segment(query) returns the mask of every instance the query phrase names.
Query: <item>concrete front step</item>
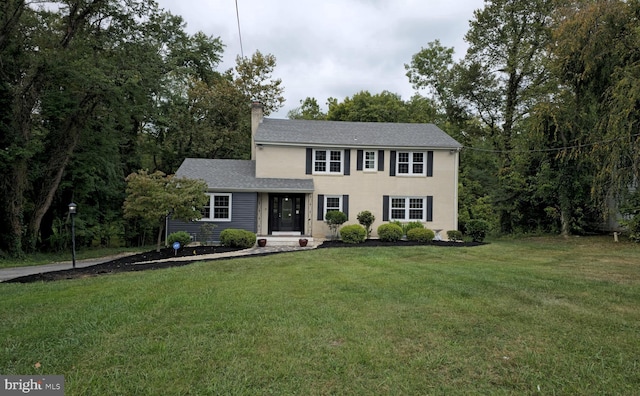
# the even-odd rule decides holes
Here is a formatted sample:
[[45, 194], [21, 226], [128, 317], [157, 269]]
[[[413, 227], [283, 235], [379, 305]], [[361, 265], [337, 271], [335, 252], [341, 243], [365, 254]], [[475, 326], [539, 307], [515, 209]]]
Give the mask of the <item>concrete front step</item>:
[[307, 239], [307, 246], [313, 246], [315, 242], [313, 237], [300, 235], [294, 236], [283, 236], [279, 235], [277, 236], [269, 235], [267, 236], [258, 236], [257, 239], [266, 239], [266, 246], [299, 246], [299, 239]]

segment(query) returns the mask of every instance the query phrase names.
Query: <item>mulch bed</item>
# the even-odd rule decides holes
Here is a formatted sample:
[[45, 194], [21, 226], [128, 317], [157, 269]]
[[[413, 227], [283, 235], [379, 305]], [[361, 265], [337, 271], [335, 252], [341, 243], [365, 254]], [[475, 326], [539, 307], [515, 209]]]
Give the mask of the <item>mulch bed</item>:
[[[189, 247], [181, 249], [176, 252], [171, 248], [162, 249], [160, 252], [152, 251], [126, 256], [103, 263], [87, 267], [42, 273], [20, 277], [5, 281], [7, 283], [28, 283], [42, 281], [50, 281], [83, 278], [123, 272], [151, 270], [183, 266], [199, 261], [198, 256], [241, 250], [242, 249], [217, 246], [199, 246], [197, 247]], [[409, 241], [387, 242], [370, 239], [360, 244], [350, 244], [339, 241], [325, 241], [317, 248], [354, 247], [378, 247], [401, 246], [417, 246], [426, 244]], [[485, 243], [463, 242], [434, 241], [425, 245], [448, 247], [467, 247], [481, 245]], [[143, 264], [136, 264], [143, 262], [177, 257], [193, 257], [193, 260], [156, 262]], [[277, 252], [263, 254], [277, 254]], [[209, 261], [216, 259], [205, 259]]]

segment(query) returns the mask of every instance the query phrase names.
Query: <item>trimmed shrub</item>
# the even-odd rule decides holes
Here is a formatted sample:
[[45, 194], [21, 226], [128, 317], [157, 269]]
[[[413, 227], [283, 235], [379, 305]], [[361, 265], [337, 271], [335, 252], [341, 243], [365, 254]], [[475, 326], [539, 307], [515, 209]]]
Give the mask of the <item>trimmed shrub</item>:
[[377, 229], [377, 231], [380, 241], [395, 242], [401, 239], [403, 235], [402, 227], [393, 223], [381, 224]]
[[434, 239], [435, 235], [434, 231], [424, 228], [415, 227], [407, 230], [407, 239], [411, 241], [416, 241], [422, 243], [426, 243], [431, 241]]
[[408, 234], [410, 230], [415, 229], [425, 229], [424, 224], [418, 221], [412, 221], [414, 222], [409, 222], [403, 225], [403, 229], [405, 234], [408, 238]]
[[340, 211], [328, 211], [325, 216], [325, 221], [330, 229], [332, 234], [332, 238], [337, 238], [337, 232], [339, 227], [349, 219], [346, 214]]
[[370, 211], [366, 210], [361, 212], [357, 214], [357, 219], [360, 225], [361, 225], [365, 228], [366, 232], [366, 237], [369, 238], [371, 231], [371, 227], [372, 225], [375, 221], [375, 217]]
[[167, 245], [171, 247], [172, 246], [174, 242], [179, 242], [182, 248], [183, 247], [187, 245], [191, 242], [191, 238], [190, 234], [185, 231], [179, 231], [177, 232], [171, 233], [167, 238]]
[[345, 226], [340, 229], [340, 236], [342, 241], [346, 243], [355, 244], [364, 242], [366, 238], [367, 233], [364, 227], [358, 224], [353, 224]]
[[255, 245], [256, 241], [256, 234], [246, 230], [229, 228], [224, 230], [220, 234], [220, 240], [222, 245], [227, 247], [242, 248], [249, 248]]
[[483, 242], [489, 229], [489, 225], [486, 221], [478, 219], [473, 219], [468, 221], [466, 225], [466, 235], [471, 237], [473, 242]]
[[450, 241], [462, 241], [462, 232], [458, 230], [450, 230], [448, 231], [447, 232], [447, 236]]

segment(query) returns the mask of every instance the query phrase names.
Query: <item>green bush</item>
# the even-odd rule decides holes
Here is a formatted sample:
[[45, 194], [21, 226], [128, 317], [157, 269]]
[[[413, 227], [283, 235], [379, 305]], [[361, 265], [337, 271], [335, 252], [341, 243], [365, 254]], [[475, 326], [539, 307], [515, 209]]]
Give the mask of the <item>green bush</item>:
[[403, 232], [402, 227], [397, 224], [393, 223], [381, 224], [377, 229], [377, 232], [380, 240], [383, 241], [394, 242], [399, 240], [403, 237]]
[[360, 225], [361, 225], [365, 228], [366, 232], [366, 237], [369, 238], [371, 231], [371, 227], [372, 225], [375, 221], [375, 217], [370, 211], [366, 210], [361, 212], [357, 214], [357, 219]]
[[435, 235], [434, 231], [425, 228], [413, 227], [407, 231], [407, 239], [411, 241], [416, 241], [422, 243], [430, 242], [434, 239]]
[[472, 238], [473, 242], [483, 242], [489, 229], [489, 225], [486, 221], [477, 219], [472, 219], [467, 222], [466, 227], [466, 234]]
[[447, 232], [447, 236], [450, 241], [462, 241], [462, 232], [457, 230], [450, 230], [448, 231]]
[[424, 224], [418, 221], [412, 221], [414, 222], [409, 222], [403, 225], [403, 230], [405, 234], [408, 238], [408, 234], [410, 230], [415, 229], [425, 229]]
[[340, 229], [340, 236], [342, 241], [346, 243], [356, 244], [364, 242], [366, 238], [367, 233], [364, 227], [358, 224], [353, 224], [345, 226]]
[[191, 238], [190, 234], [185, 231], [180, 231], [172, 233], [167, 237], [167, 245], [171, 247], [172, 245], [173, 247], [174, 242], [179, 242], [181, 247], [183, 247], [187, 245], [191, 242]]
[[242, 248], [249, 248], [255, 245], [256, 241], [256, 234], [246, 230], [229, 228], [224, 230], [220, 234], [220, 240], [222, 245], [227, 247]]
[[332, 238], [337, 238], [337, 232], [339, 227], [349, 219], [346, 214], [340, 211], [333, 211], [333, 210], [326, 213], [325, 217], [325, 221], [327, 225], [328, 225], [330, 229], [332, 234]]

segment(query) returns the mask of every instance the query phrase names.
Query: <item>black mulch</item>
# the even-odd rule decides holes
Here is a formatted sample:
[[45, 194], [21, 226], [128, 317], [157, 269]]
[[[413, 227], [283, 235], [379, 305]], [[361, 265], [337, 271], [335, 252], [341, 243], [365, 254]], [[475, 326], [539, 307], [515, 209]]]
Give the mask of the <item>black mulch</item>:
[[[199, 246], [197, 247], [189, 247], [178, 250], [177, 252], [170, 248], [163, 249], [159, 252], [151, 251], [119, 258], [100, 264], [87, 267], [42, 273], [20, 277], [5, 281], [7, 283], [29, 283], [33, 282], [83, 278], [123, 272], [151, 270], [183, 266], [202, 260], [212, 261], [216, 258], [199, 259], [197, 256], [241, 250], [242, 249], [217, 246]], [[417, 246], [426, 244], [409, 241], [387, 242], [369, 239], [360, 244], [348, 244], [341, 241], [325, 241], [317, 248], [350, 247], [377, 247], [400, 246]], [[435, 241], [425, 245], [448, 247], [466, 247], [482, 245], [484, 243]], [[177, 257], [193, 257], [193, 260], [156, 262], [143, 264], [135, 264], [143, 262]], [[272, 252], [267, 254], [275, 254], [280, 252]]]

